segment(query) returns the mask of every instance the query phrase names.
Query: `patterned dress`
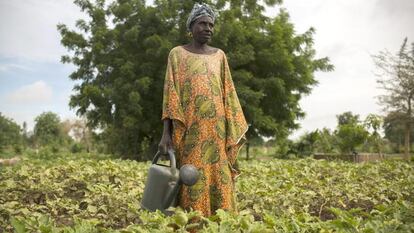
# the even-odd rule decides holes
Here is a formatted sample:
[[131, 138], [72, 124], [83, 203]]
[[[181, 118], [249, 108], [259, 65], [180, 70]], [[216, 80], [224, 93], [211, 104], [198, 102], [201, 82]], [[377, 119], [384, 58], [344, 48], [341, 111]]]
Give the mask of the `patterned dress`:
[[237, 212], [234, 182], [239, 173], [235, 168], [238, 151], [246, 140], [244, 136], [248, 127], [241, 108], [231, 76], [225, 53], [221, 49], [212, 54], [198, 54], [188, 51], [181, 46], [177, 46], [170, 51], [164, 86], [162, 119], [168, 118], [172, 119], [173, 125], [172, 141], [179, 167], [185, 164], [192, 164], [199, 170], [200, 178], [194, 186], [188, 187], [183, 185], [179, 193], [179, 205], [185, 209], [199, 210], [205, 216], [210, 216], [218, 209], [222, 209]]

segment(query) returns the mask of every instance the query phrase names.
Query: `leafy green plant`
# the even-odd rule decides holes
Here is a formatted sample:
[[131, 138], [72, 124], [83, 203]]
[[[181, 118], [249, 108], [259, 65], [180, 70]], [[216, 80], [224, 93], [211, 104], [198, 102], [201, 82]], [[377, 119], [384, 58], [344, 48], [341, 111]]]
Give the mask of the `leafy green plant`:
[[10, 167], [2, 167], [0, 171], [0, 228], [7, 232], [184, 232], [196, 229], [200, 232], [412, 232], [414, 228], [414, 163], [395, 160], [371, 163], [355, 164], [338, 161], [315, 160], [310, 158], [292, 160], [240, 161], [241, 174], [236, 183], [238, 210], [237, 214], [220, 210], [216, 214], [209, 217], [203, 217], [197, 212], [189, 212], [176, 208], [172, 216], [166, 216], [160, 212], [149, 212], [141, 209], [140, 205], [147, 171], [150, 163], [112, 159], [106, 155], [97, 155], [82, 153], [72, 154], [62, 152], [58, 154], [50, 154], [46, 159], [34, 155], [23, 158], [20, 164]]

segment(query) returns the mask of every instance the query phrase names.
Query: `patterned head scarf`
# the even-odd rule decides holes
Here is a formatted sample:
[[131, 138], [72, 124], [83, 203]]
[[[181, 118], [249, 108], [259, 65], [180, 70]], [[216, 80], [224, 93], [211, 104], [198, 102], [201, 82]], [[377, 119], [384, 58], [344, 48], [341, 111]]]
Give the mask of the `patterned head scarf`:
[[187, 31], [190, 32], [191, 30], [190, 25], [199, 18], [205, 16], [206, 16], [210, 17], [213, 21], [213, 23], [214, 23], [216, 15], [215, 14], [211, 7], [204, 3], [201, 4], [195, 3], [191, 12], [187, 20], [186, 27], [187, 27]]

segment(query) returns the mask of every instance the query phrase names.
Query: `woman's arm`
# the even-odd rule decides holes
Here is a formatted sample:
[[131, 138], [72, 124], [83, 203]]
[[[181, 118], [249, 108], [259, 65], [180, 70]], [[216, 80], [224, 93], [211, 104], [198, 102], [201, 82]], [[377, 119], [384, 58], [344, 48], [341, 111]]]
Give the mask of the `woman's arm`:
[[158, 147], [160, 152], [163, 154], [167, 154], [168, 149], [172, 149], [172, 136], [171, 138], [173, 128], [172, 125], [172, 121], [170, 118], [166, 118], [163, 120], [164, 126], [164, 128], [162, 136]]

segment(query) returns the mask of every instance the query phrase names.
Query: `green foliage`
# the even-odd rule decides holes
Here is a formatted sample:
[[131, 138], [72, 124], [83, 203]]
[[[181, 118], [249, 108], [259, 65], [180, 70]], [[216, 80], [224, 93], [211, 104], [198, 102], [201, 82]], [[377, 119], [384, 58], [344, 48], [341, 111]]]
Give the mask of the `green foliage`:
[[380, 128], [382, 124], [382, 119], [379, 115], [373, 114], [369, 114], [366, 118], [364, 122], [364, 123], [368, 129], [372, 129], [373, 131], [372, 135], [377, 135], [379, 134], [378, 131]]
[[334, 133], [336, 138], [336, 142], [339, 149], [342, 153], [351, 153], [355, 152], [357, 146], [359, 146], [363, 144], [367, 141], [369, 134], [365, 127], [359, 121], [359, 115], [353, 115], [352, 112], [346, 112], [337, 116], [338, 124], [337, 128]]
[[[145, 153], [155, 148], [161, 133], [162, 125], [160, 121], [163, 85], [168, 52], [173, 47], [190, 41], [186, 36], [185, 21], [195, 1], [154, 1], [154, 6], [145, 6], [144, 1], [132, 0], [119, 0], [106, 5], [104, 1], [74, 0], [76, 4], [89, 16], [89, 21], [77, 20], [77, 30], [71, 30], [66, 25], [58, 24], [58, 29], [62, 37], [61, 42], [74, 55], [62, 57], [62, 63], [73, 63], [78, 69], [69, 76], [72, 80], [80, 82], [74, 86], [75, 94], [71, 96], [70, 106], [77, 109], [77, 115], [86, 116], [91, 127], [103, 129], [103, 133], [109, 152], [145, 160]], [[296, 120], [304, 116], [304, 112], [300, 109], [299, 101], [303, 95], [309, 94], [316, 81], [313, 74], [317, 71], [329, 71], [333, 69], [327, 58], [315, 58], [312, 36], [315, 32], [312, 28], [302, 34], [296, 34], [287, 13], [283, 11], [275, 18], [264, 17], [264, 6], [254, 1], [240, 1], [218, 0], [209, 2], [219, 11], [212, 45], [223, 49], [227, 55], [242, 106], [250, 126], [248, 138], [256, 138], [260, 135], [273, 137], [283, 131], [298, 128]], [[282, 1], [265, 1], [266, 6], [274, 6]]]
[[61, 133], [60, 128], [60, 119], [58, 115], [52, 112], [44, 112], [35, 118], [34, 134], [35, 142], [39, 145], [43, 146], [53, 144], [61, 143], [63, 136]]
[[[414, 194], [414, 164], [400, 161], [386, 161], [378, 163], [354, 164], [342, 162], [332, 162], [309, 159], [294, 160], [240, 161], [242, 173], [236, 183], [239, 214], [235, 214], [219, 210], [216, 215], [206, 218], [195, 212], [185, 212], [177, 208], [174, 215], [167, 217], [159, 212], [151, 213], [141, 209], [140, 204], [149, 163], [121, 160], [110, 160], [106, 155], [72, 154], [61, 153], [52, 155], [46, 159], [31, 155], [14, 167], [6, 167], [0, 171], [0, 230], [21, 232], [184, 232], [201, 225], [205, 227], [198, 232], [388, 232], [396, 228], [401, 232], [411, 232], [414, 228], [414, 203], [412, 198]], [[200, 223], [193, 223], [196, 218], [200, 219]]]
[[348, 111], [341, 114], [337, 115], [337, 118], [338, 126], [345, 125], [347, 124], [354, 125], [359, 123], [359, 116], [358, 114], [354, 115], [352, 112]]
[[[337, 128], [332, 132], [326, 128], [316, 130], [312, 132], [303, 134], [299, 139], [288, 145], [289, 148], [288, 155], [289, 153], [301, 156], [308, 156], [317, 153], [322, 153], [336, 157], [342, 154], [349, 154], [357, 151], [361, 152], [376, 153], [383, 154], [383, 152], [388, 153], [392, 153], [399, 152], [396, 150], [392, 151], [390, 148], [391, 144], [381, 136], [379, 132], [383, 124], [383, 120], [381, 116], [373, 114], [369, 114], [362, 123], [359, 119], [359, 115], [355, 115], [351, 112], [346, 112], [337, 116], [338, 122]], [[386, 136], [389, 135], [396, 136], [395, 130], [403, 130], [403, 124], [402, 128], [398, 128], [400, 122], [398, 122], [397, 118], [391, 119], [392, 115], [385, 117], [384, 126]], [[402, 137], [395, 137], [400, 140], [400, 145], [402, 142]]]
[[[389, 140], [393, 145], [393, 151], [399, 153], [401, 147], [404, 143], [405, 120], [405, 115], [404, 113], [396, 112], [389, 112], [384, 118], [383, 128], [384, 130], [385, 138]], [[410, 144], [414, 144], [414, 131], [410, 131]]]
[[382, 153], [384, 145], [384, 141], [381, 136], [378, 132], [381, 127], [383, 121], [381, 117], [377, 115], [373, 114], [369, 114], [366, 118], [364, 122], [365, 127], [369, 130], [372, 130], [368, 137], [368, 144], [373, 147], [374, 151], [378, 153]]
[[84, 151], [84, 147], [83, 144], [79, 143], [76, 143], [76, 142], [72, 144], [71, 148], [71, 152], [74, 153], [79, 153], [83, 151]]
[[288, 158], [289, 154], [293, 153], [292, 149], [293, 141], [289, 139], [285, 138], [280, 138], [278, 141], [276, 138], [276, 142], [275, 144], [276, 150], [275, 157], [283, 159]]
[[12, 120], [4, 116], [0, 113], [0, 151], [1, 151], [7, 147], [14, 147], [18, 148], [22, 143], [22, 139], [21, 130], [20, 126]]
[[293, 154], [297, 154], [301, 156], [308, 156], [315, 152], [316, 147], [316, 143], [317, 143], [320, 137], [319, 132], [320, 131], [316, 130], [315, 131], [303, 134], [297, 141], [293, 144], [291, 149]]
[[346, 124], [339, 126], [339, 127], [335, 133], [335, 135], [337, 139], [338, 146], [341, 152], [344, 153], [351, 153], [355, 151], [357, 146], [359, 146], [366, 142], [366, 141], [368, 137], [368, 133], [365, 128], [361, 125], [354, 125]]
[[334, 134], [332, 134], [330, 130], [326, 128], [321, 129], [323, 130], [318, 130], [319, 134], [319, 136], [316, 142], [315, 143], [315, 152], [324, 153], [331, 153], [336, 152], [336, 148], [335, 147], [336, 143], [336, 139]]

